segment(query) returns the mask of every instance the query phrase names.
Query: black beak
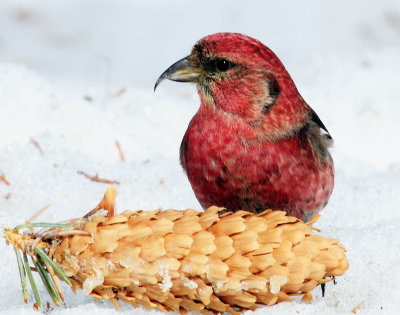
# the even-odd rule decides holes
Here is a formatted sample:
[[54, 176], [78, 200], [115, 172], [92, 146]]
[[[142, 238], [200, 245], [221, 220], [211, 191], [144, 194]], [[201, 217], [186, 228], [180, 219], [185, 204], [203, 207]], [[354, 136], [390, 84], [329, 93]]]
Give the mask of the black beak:
[[188, 56], [180, 60], [175, 63], [162, 73], [160, 77], [157, 80], [154, 87], [154, 92], [157, 87], [164, 79], [168, 79], [173, 81], [184, 82], [197, 82], [202, 73], [201, 68], [192, 65]]

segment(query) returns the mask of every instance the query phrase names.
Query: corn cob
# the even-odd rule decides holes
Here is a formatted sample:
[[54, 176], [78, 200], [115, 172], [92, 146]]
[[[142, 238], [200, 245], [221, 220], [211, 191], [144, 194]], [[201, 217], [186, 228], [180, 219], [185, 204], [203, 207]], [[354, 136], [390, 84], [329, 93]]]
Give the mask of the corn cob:
[[[309, 291], [343, 274], [348, 268], [344, 247], [338, 244], [338, 240], [326, 238], [313, 234], [311, 225], [317, 218], [306, 224], [295, 217], [286, 216], [285, 212], [268, 210], [256, 215], [243, 211], [220, 214], [223, 208], [211, 207], [202, 213], [194, 210], [178, 211], [174, 210], [136, 211], [128, 210], [120, 214], [114, 214], [116, 190], [110, 187], [97, 207], [78, 221], [71, 221], [70, 231], [58, 226], [38, 234], [22, 234], [7, 228], [5, 235], [7, 241], [26, 255], [33, 255], [35, 263], [40, 262], [46, 265], [45, 271], [67, 278], [71, 283], [73, 290], [81, 289], [98, 300], [109, 299], [115, 306], [119, 306], [118, 299], [137, 307], [141, 304], [148, 309], [156, 308], [163, 311], [179, 310], [182, 314], [188, 311], [205, 314], [224, 312], [235, 314], [248, 309], [255, 310], [258, 304], [270, 305], [284, 301], [291, 301], [295, 295], [303, 295], [309, 300]], [[51, 257], [51, 267], [43, 255]], [[61, 291], [52, 289], [53, 295]], [[54, 270], [58, 265], [62, 271]]]

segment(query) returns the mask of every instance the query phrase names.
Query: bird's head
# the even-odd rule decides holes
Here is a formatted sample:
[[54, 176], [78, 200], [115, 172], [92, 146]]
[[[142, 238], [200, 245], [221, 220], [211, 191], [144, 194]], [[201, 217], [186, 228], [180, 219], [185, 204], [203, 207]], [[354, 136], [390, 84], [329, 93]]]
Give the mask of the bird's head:
[[288, 134], [295, 129], [301, 128], [310, 115], [309, 108], [302, 98], [286, 69], [276, 55], [267, 47], [257, 40], [241, 34], [233, 33], [217, 33], [203, 38], [196, 43], [192, 50], [190, 55], [180, 60], [167, 69], [157, 80], [155, 88], [165, 79], [182, 82], [196, 82], [203, 106], [213, 109], [220, 109], [235, 116], [239, 119], [244, 119], [249, 126], [262, 129], [267, 138], [276, 139]]

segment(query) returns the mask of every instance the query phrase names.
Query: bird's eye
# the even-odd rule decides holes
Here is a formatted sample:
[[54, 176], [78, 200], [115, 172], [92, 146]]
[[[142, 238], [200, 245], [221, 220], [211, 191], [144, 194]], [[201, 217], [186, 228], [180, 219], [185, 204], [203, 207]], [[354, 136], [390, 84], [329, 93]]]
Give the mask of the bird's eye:
[[224, 72], [234, 67], [236, 65], [231, 62], [225, 59], [221, 59], [210, 59], [206, 62], [204, 64], [204, 68], [208, 73], [215, 74], [219, 72]]
[[217, 70], [222, 72], [227, 71], [230, 67], [231, 65], [229, 61], [225, 59], [218, 59], [216, 62], [216, 66]]

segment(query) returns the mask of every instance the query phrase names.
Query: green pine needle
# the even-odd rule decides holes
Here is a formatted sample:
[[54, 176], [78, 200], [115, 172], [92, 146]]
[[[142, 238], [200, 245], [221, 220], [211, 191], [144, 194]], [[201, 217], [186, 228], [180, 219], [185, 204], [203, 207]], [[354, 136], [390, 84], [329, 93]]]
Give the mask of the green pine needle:
[[22, 289], [23, 293], [23, 297], [26, 304], [28, 300], [28, 296], [27, 281], [25, 272], [22, 258], [20, 250], [18, 249], [14, 246], [15, 253], [16, 253], [19, 271], [21, 282]]
[[60, 278], [64, 281], [70, 286], [72, 286], [72, 285], [69, 279], [61, 269], [54, 263], [52, 259], [50, 259], [47, 255], [42, 249], [37, 246], [35, 248], [36, 253], [38, 253], [41, 259], [49, 264]]
[[30, 223], [19, 225], [13, 228], [17, 231], [23, 228], [40, 227], [60, 228], [65, 229], [73, 229], [73, 226], [65, 224], [55, 223], [41, 222], [39, 222], [35, 223]]
[[31, 257], [34, 264], [50, 296], [53, 300], [56, 305], [59, 306], [61, 301], [61, 299], [55, 286], [46, 270], [44, 268], [41, 261]]
[[35, 299], [38, 306], [39, 307], [41, 307], [41, 302], [38, 290], [32, 273], [29, 262], [28, 263], [28, 258], [26, 253], [24, 253], [24, 257], [23, 255], [24, 261], [25, 269], [27, 273]]

